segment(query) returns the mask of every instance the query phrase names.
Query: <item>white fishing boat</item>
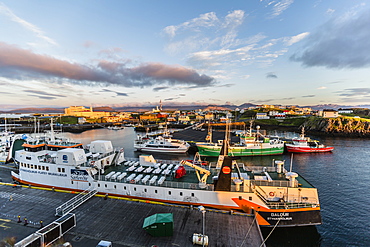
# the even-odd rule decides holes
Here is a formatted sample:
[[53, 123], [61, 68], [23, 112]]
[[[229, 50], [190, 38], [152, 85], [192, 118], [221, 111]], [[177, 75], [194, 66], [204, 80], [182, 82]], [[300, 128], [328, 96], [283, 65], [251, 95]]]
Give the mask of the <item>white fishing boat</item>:
[[142, 136], [138, 135], [138, 136], [134, 143], [134, 147], [137, 151], [150, 152], [173, 153], [183, 153], [187, 152], [190, 146], [186, 141], [176, 139], [172, 139], [172, 138], [173, 137], [164, 135], [155, 137], [146, 136]]
[[76, 191], [95, 190], [101, 194], [151, 201], [185, 205], [201, 206], [226, 210], [233, 210], [255, 214], [259, 225], [264, 226], [296, 226], [321, 224], [320, 207], [317, 189], [297, 173], [285, 170], [283, 161], [273, 161], [272, 167], [249, 167], [241, 163], [237, 163], [235, 159], [226, 154], [228, 142], [224, 141], [224, 146], [217, 162], [204, 165], [189, 161], [158, 161], [151, 155], [143, 155], [136, 159], [125, 159], [122, 150], [114, 151], [110, 141], [93, 141], [87, 151], [77, 144], [68, 148], [55, 148], [48, 143], [44, 144], [28, 143], [23, 150], [16, 152], [15, 160], [20, 169], [16, 172], [12, 171], [13, 179], [24, 184]]
[[115, 125], [113, 126], [108, 126], [107, 128], [111, 130], [121, 130], [125, 128], [123, 126], [119, 126]]

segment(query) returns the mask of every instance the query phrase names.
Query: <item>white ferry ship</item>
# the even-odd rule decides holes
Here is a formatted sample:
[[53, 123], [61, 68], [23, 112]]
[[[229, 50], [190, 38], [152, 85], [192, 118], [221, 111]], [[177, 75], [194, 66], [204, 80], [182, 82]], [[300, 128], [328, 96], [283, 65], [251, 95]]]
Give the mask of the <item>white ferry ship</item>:
[[[311, 225], [321, 224], [320, 206], [317, 189], [297, 173], [289, 172], [284, 169], [284, 163], [280, 161], [274, 161], [272, 167], [250, 167], [237, 163], [233, 158], [226, 155], [220, 155], [216, 164], [199, 165], [186, 161], [157, 162], [151, 155], [141, 155], [139, 160], [125, 159], [122, 150], [114, 150], [110, 141], [93, 141], [88, 150], [84, 150], [79, 143], [24, 143], [24, 150], [16, 151], [15, 160], [19, 168], [19, 172], [12, 172], [13, 179], [21, 183], [30, 185], [77, 191], [83, 191], [90, 188], [95, 188], [101, 194], [146, 200], [176, 204], [200, 206], [225, 210], [234, 210], [255, 214], [259, 226], [276, 226], [281, 227]], [[225, 141], [223, 151], [228, 149]]]

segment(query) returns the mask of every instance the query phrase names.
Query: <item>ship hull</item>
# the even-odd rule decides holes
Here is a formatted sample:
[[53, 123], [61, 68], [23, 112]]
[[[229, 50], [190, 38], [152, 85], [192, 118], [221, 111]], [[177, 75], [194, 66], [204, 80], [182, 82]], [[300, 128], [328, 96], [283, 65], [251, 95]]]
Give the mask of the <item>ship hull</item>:
[[233, 200], [242, 208], [246, 211], [250, 210], [250, 211], [254, 210], [258, 224], [262, 227], [276, 227], [274, 226], [283, 227], [308, 226], [311, 225], [320, 225], [322, 222], [320, 208], [319, 206], [305, 207], [300, 208], [290, 207], [292, 208], [287, 207], [283, 209], [281, 207], [278, 209], [270, 208], [266, 207], [262, 207], [249, 200], [239, 199], [234, 198]]
[[[284, 151], [284, 147], [261, 148], [257, 148], [237, 147], [230, 147], [229, 151], [229, 155], [232, 156], [250, 156], [279, 155], [283, 153]], [[217, 156], [220, 154], [221, 148], [220, 146], [197, 145], [198, 151], [201, 156]]]
[[186, 153], [188, 149], [189, 148], [180, 148], [176, 149], [172, 148], [150, 148], [140, 147], [136, 147], [136, 149], [137, 151], [148, 152], [168, 153]]
[[315, 148], [313, 147], [302, 147], [290, 145], [286, 145], [286, 148], [288, 152], [297, 153], [314, 153], [329, 152], [333, 151], [334, 147]]

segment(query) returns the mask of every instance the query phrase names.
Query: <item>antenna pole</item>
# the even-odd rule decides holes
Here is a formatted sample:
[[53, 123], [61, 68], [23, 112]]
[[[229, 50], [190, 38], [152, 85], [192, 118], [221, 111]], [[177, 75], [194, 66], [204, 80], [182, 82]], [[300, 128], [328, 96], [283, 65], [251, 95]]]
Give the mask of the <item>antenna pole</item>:
[[290, 168], [290, 172], [292, 172], [292, 166], [293, 158], [293, 154], [292, 152], [291, 157]]

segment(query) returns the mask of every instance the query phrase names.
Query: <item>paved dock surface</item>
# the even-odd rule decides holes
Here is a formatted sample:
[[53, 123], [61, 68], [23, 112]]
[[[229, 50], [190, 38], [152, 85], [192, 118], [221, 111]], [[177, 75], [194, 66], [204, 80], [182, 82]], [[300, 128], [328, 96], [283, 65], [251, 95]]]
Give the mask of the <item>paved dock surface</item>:
[[[77, 225], [65, 237], [74, 247], [85, 246], [96, 246], [100, 239], [112, 241], [115, 246], [146, 246], [156, 246], [160, 247], [171, 246], [193, 246], [191, 239], [193, 233], [202, 233], [202, 215], [198, 210], [187, 207], [169, 206], [125, 200], [99, 197], [93, 197], [72, 212], [76, 214]], [[56, 220], [54, 209], [71, 198], [76, 194], [50, 191], [17, 186], [0, 185], [0, 228], [5, 229], [0, 231], [0, 239], [13, 236], [19, 241], [40, 228], [40, 220], [46, 225]], [[205, 215], [205, 233], [209, 238], [209, 246], [260, 246], [262, 242], [258, 226], [254, 223], [254, 218], [249, 216], [211, 211], [207, 211]], [[173, 213], [174, 220], [173, 237], [151, 237], [142, 227], [145, 218], [156, 213]], [[5, 183], [9, 179], [4, 175], [11, 172], [0, 167], [0, 176]], [[28, 225], [24, 225], [24, 217], [27, 217]], [[22, 223], [17, 223], [19, 214], [21, 217]]]

